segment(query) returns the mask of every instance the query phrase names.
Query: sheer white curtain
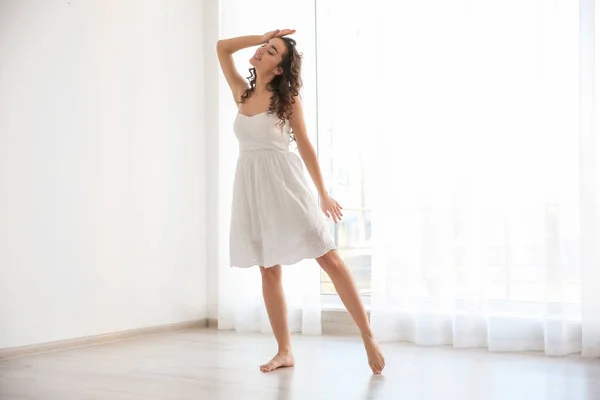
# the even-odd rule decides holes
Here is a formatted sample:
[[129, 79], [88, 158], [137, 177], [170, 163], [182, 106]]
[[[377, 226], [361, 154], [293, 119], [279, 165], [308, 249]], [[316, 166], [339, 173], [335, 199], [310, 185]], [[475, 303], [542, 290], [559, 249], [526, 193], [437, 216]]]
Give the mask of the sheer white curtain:
[[539, 0], [441, 0], [389, 2], [380, 0], [363, 22], [379, 32], [371, 56], [377, 83], [367, 101], [377, 103], [372, 118], [373, 158], [373, 243], [371, 319], [376, 333], [382, 341], [409, 341], [424, 345], [452, 344], [457, 347], [482, 347], [502, 351], [539, 350], [554, 356], [581, 352], [587, 356], [600, 356], [599, 201], [599, 141], [595, 126], [593, 50], [593, 2], [566, 0], [547, 1]]
[[[239, 149], [232, 128], [237, 109], [224, 78], [219, 76], [219, 134], [218, 167], [219, 183], [218, 230], [218, 282], [218, 329], [234, 329], [241, 332], [272, 332], [262, 298], [261, 276], [258, 267], [246, 269], [230, 268], [228, 247], [229, 233], [230, 209], [234, 172]], [[220, 0], [219, 37], [224, 38], [245, 35], [261, 34], [276, 29], [292, 28], [298, 30], [294, 37], [298, 43], [298, 50], [304, 54], [303, 67], [304, 89], [301, 95], [304, 100], [307, 125], [311, 135], [315, 133], [315, 98], [314, 6], [312, 2], [259, 0], [255, 1]], [[283, 266], [284, 287], [287, 297], [291, 331], [312, 334], [321, 334], [320, 295], [320, 268], [314, 260], [308, 260], [292, 266]], [[249, 60], [256, 48], [243, 50], [234, 56], [240, 73], [248, 77]]]

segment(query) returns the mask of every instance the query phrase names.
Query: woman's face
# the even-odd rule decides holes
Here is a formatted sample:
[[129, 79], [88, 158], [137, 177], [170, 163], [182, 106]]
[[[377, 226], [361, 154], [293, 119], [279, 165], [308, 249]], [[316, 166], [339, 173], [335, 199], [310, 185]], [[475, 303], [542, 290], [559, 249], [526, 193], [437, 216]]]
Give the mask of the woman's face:
[[286, 51], [286, 47], [283, 40], [279, 38], [273, 38], [257, 49], [254, 55], [250, 60], [250, 64], [258, 71], [263, 72], [271, 71], [277, 75], [283, 73], [279, 67], [279, 66]]

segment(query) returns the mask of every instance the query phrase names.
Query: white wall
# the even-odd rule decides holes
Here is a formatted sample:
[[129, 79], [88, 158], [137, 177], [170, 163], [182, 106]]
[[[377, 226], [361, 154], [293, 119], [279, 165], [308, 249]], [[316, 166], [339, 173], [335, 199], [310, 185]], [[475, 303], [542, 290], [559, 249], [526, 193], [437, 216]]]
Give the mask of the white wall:
[[[229, 204], [219, 204], [219, 178], [220, 126], [219, 118], [220, 112], [220, 85], [221, 73], [216, 53], [216, 43], [221, 37], [220, 29], [222, 16], [221, 0], [203, 0], [204, 8], [203, 34], [205, 51], [204, 68], [205, 96], [207, 100], [205, 104], [205, 139], [206, 151], [205, 155], [206, 167], [206, 189], [207, 215], [206, 226], [207, 240], [208, 314], [209, 319], [218, 319], [218, 288], [219, 242], [218, 238], [226, 234], [223, 230], [229, 227], [219, 225], [219, 210], [223, 207], [229, 207]], [[224, 131], [221, 135], [227, 135], [228, 131]]]
[[203, 113], [205, 109], [203, 81], [204, 73], [203, 2], [194, 0], [148, 1], [37, 1], [1, 0], [0, 13], [0, 348], [18, 346], [203, 318], [207, 317], [206, 214], [206, 173]]

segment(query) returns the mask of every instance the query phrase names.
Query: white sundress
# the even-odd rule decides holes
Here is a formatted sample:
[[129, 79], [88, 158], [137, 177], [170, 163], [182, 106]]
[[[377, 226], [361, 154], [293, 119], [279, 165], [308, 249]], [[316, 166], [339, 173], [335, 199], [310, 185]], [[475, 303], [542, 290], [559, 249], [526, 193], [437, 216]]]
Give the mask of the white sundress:
[[311, 191], [304, 173], [302, 161], [296, 154], [290, 151], [290, 125], [288, 120], [283, 127], [278, 127], [279, 119], [274, 113], [265, 112], [251, 116], [247, 116], [238, 112], [234, 124], [234, 131], [239, 143], [239, 154], [234, 181], [230, 233], [230, 266], [237, 267], [287, 265], [294, 264], [304, 259], [318, 258], [336, 247], [327, 229], [327, 220]]

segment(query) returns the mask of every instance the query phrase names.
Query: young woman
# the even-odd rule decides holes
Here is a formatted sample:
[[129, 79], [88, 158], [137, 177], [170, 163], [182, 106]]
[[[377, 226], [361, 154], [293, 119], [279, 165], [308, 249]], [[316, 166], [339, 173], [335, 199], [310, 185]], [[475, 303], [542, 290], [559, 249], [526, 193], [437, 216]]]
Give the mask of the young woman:
[[[278, 346], [278, 352], [270, 361], [260, 367], [263, 372], [294, 365], [287, 316], [286, 304], [282, 284], [282, 265], [288, 265], [313, 257], [330, 277], [342, 301], [360, 330], [370, 367], [375, 374], [380, 374], [385, 365], [384, 358], [370, 328], [368, 318], [351, 273], [336, 251], [333, 241], [327, 233], [325, 215], [337, 223], [342, 217], [341, 207], [328, 193], [322, 177], [316, 153], [307, 135], [299, 91], [301, 87], [301, 57], [296, 48], [296, 42], [288, 36], [296, 30], [276, 30], [262, 35], [238, 37], [219, 41], [217, 45], [218, 59], [239, 110], [233, 125], [240, 149], [234, 184], [230, 238], [230, 251], [231, 265], [238, 267], [260, 266], [263, 296], [269, 318]], [[250, 60], [251, 68], [248, 83], [237, 71], [231, 54], [250, 46], [260, 46]], [[319, 193], [320, 211], [304, 176], [300, 158], [288, 150], [291, 139], [295, 141], [300, 155]]]

